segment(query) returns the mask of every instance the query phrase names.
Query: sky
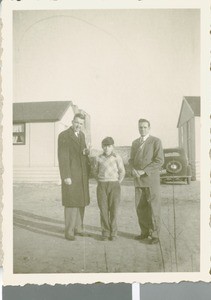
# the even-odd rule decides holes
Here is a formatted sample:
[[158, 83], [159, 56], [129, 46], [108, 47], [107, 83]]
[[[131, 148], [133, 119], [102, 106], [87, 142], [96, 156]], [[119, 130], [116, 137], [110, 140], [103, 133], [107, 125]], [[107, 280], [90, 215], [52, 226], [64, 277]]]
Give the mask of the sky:
[[86, 111], [91, 117], [91, 128], [92, 144], [93, 148], [99, 148], [102, 139], [106, 136], [113, 136], [116, 146], [131, 145], [132, 141], [139, 136], [137, 123], [139, 118], [149, 119], [151, 123], [151, 134], [160, 138], [164, 147], [173, 147], [178, 146], [178, 137], [177, 124], [183, 96], [200, 96], [200, 17], [199, 10], [181, 9], [132, 9], [128, 10], [116, 10], [18, 11], [14, 12], [14, 57], [13, 74], [14, 84], [13, 92], [14, 102], [49, 101], [65, 101], [70, 100], [80, 108]]

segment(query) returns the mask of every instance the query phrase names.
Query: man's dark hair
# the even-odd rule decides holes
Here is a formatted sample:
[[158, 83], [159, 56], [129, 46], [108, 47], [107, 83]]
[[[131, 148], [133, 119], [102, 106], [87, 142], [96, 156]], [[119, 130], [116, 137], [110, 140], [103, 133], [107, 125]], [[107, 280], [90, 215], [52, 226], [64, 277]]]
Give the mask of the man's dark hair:
[[81, 113], [76, 113], [74, 116], [73, 120], [76, 120], [74, 119], [79, 118], [85, 120], [85, 115]]
[[143, 123], [144, 122], [148, 123], [149, 128], [150, 126], [150, 122], [146, 119], [139, 119], [138, 123]]

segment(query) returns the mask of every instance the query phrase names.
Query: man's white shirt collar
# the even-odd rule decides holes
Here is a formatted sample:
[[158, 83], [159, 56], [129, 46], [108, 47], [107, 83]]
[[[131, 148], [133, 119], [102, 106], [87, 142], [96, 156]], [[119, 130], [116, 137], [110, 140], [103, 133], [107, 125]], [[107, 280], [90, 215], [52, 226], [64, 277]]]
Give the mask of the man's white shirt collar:
[[146, 141], [146, 140], [149, 136], [149, 134], [145, 135], [147, 136], [141, 137], [140, 136], [140, 140], [144, 142]]

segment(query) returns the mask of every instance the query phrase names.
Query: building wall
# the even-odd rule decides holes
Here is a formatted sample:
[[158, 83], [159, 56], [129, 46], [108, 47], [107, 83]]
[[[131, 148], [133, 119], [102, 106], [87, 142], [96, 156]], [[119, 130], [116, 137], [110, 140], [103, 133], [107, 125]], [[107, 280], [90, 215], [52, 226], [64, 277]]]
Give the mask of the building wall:
[[[14, 161], [14, 172], [13, 176], [14, 181], [21, 182], [40, 182], [44, 181], [55, 182], [60, 182], [59, 172], [58, 165], [58, 136], [61, 131], [65, 130], [71, 126], [74, 115], [72, 106], [71, 105], [61, 120], [57, 122], [45, 123], [34, 123], [26, 124], [26, 145], [13, 145]], [[85, 134], [88, 132], [89, 137], [91, 136], [90, 131], [90, 118], [89, 116], [88, 126], [86, 125], [84, 130]]]
[[192, 177], [195, 181], [196, 177], [196, 173], [195, 158], [195, 121], [193, 116], [187, 123], [188, 137], [187, 135], [188, 141], [187, 140], [188, 146], [188, 157], [190, 164], [191, 162], [192, 172]]
[[195, 158], [196, 174], [196, 179], [199, 180], [200, 180], [200, 146], [201, 144], [200, 137], [201, 139], [200, 134], [200, 117], [195, 117]]
[[26, 124], [25, 127], [26, 132], [25, 133], [25, 141], [26, 141], [25, 145], [13, 145], [13, 165], [16, 166], [21, 166], [26, 167], [30, 165], [29, 145], [30, 138], [29, 140], [30, 132], [30, 124]]
[[30, 166], [53, 166], [54, 164], [55, 151], [54, 142], [55, 138], [54, 129], [54, 124], [53, 122], [51, 123], [31, 123], [30, 126]]
[[186, 153], [188, 153], [187, 135], [187, 123], [184, 123], [183, 125], [179, 127], [179, 147], [180, 147], [184, 148]]
[[197, 151], [196, 146], [198, 142], [196, 139], [198, 128], [198, 124], [195, 119], [197, 119], [193, 117], [188, 120], [181, 126], [177, 129], [179, 129], [179, 147], [180, 147], [184, 148], [187, 155], [189, 161], [192, 167], [192, 178], [195, 180], [197, 176], [196, 174], [198, 171], [197, 162], [199, 154]]
[[193, 117], [194, 117], [193, 111], [190, 108], [186, 101], [187, 100], [184, 100], [182, 105], [181, 112], [179, 119], [179, 125], [178, 123], [179, 128], [181, 126]]
[[25, 127], [26, 130], [25, 145], [13, 145], [13, 163], [14, 167], [25, 167], [54, 166], [55, 149], [54, 144], [55, 137], [54, 136], [54, 123], [27, 123]]

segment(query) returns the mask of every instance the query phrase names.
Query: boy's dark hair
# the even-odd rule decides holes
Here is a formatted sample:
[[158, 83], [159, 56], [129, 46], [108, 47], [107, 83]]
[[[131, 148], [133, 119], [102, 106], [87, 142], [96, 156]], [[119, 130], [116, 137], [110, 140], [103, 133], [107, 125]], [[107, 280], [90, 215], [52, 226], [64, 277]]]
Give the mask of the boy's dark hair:
[[102, 146], [110, 145], [114, 145], [114, 141], [112, 137], [107, 137], [103, 139], [102, 142]]

